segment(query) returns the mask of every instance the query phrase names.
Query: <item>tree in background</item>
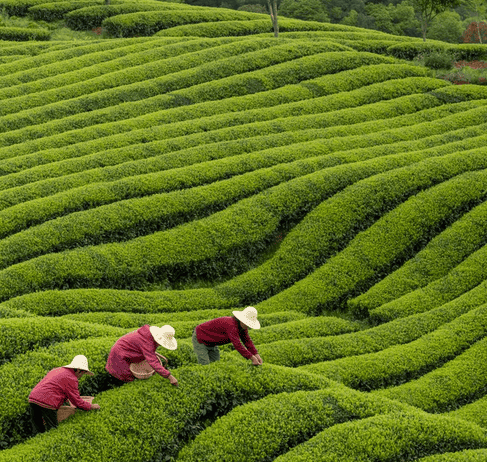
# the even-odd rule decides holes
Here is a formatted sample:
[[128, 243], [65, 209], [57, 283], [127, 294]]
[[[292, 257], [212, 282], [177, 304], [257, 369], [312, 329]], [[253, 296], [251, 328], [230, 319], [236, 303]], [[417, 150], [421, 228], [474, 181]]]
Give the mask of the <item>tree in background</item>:
[[326, 10], [323, 4], [320, 0], [283, 0], [279, 8], [279, 13], [283, 16], [302, 20], [324, 22], [329, 22], [329, 18]]
[[373, 28], [380, 31], [396, 35], [401, 35], [420, 36], [420, 23], [415, 17], [414, 9], [408, 0], [405, 0], [395, 6], [391, 3], [387, 6], [381, 3], [375, 4], [369, 2], [366, 6], [367, 14], [374, 19], [374, 24]]
[[428, 27], [427, 38], [435, 40], [439, 40], [451, 43], [459, 43], [462, 37], [463, 27], [460, 15], [454, 11], [445, 11], [437, 16], [433, 21], [429, 29]]
[[413, 6], [416, 12], [420, 18], [423, 41], [426, 41], [426, 37], [428, 26], [435, 17], [439, 14], [449, 9], [460, 5], [461, 0], [412, 0]]
[[274, 31], [274, 35], [277, 39], [279, 30], [278, 23], [278, 19], [277, 15], [278, 13], [277, 4], [277, 0], [273, 0], [271, 4], [271, 0], [267, 0], [268, 7], [270, 16], [272, 21]]
[[[475, 21], [473, 21], [477, 30], [476, 34], [472, 35], [471, 31], [467, 34], [469, 39], [469, 43], [484, 43], [486, 39], [482, 40], [481, 26], [479, 25], [482, 23], [481, 19], [485, 18], [486, 11], [487, 5], [484, 0], [465, 0], [464, 5], [467, 9], [469, 11], [475, 15]], [[470, 24], [465, 32], [469, 31]], [[475, 40], [470, 40], [473, 38]]]
[[468, 25], [467, 29], [463, 32], [462, 37], [462, 41], [465, 43], [487, 43], [487, 23], [482, 21], [478, 22], [479, 21], [473, 21]]

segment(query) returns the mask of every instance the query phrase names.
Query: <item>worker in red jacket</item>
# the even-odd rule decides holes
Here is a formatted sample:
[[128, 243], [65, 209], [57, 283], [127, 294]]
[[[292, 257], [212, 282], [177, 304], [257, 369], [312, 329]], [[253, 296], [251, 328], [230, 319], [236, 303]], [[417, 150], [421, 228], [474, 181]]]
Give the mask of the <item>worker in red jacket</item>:
[[165, 325], [160, 328], [156, 326], [150, 326], [146, 324], [138, 329], [125, 335], [118, 339], [111, 349], [107, 361], [105, 368], [110, 374], [120, 380], [127, 382], [132, 382], [135, 378], [130, 369], [130, 364], [135, 363], [139, 363], [145, 360], [158, 374], [165, 378], [168, 378], [172, 385], [178, 386], [178, 381], [170, 372], [162, 366], [155, 354], [156, 349], [160, 345], [170, 350], [175, 350], [177, 347], [177, 342], [174, 338], [175, 330], [170, 325]]
[[[86, 374], [93, 376], [93, 372], [89, 371], [87, 358], [83, 355], [76, 355], [72, 361], [71, 364], [53, 369], [37, 384], [31, 392], [28, 399], [30, 408], [30, 412], [34, 433], [42, 433], [52, 428], [56, 428], [58, 424], [57, 417], [57, 411], [67, 399], [76, 407], [87, 411], [93, 409], [100, 409], [99, 404], [91, 404], [81, 399], [78, 387], [78, 382], [79, 378]], [[45, 421], [45, 428], [43, 421]]]
[[262, 365], [263, 362], [248, 334], [248, 328], [255, 329], [260, 329], [260, 324], [257, 318], [257, 310], [253, 307], [248, 307], [241, 311], [233, 311], [233, 316], [227, 316], [214, 319], [198, 325], [194, 329], [192, 337], [193, 348], [199, 364], [207, 365], [220, 359], [220, 353], [217, 345], [223, 345], [231, 342], [239, 353], [246, 359], [251, 359], [253, 365]]

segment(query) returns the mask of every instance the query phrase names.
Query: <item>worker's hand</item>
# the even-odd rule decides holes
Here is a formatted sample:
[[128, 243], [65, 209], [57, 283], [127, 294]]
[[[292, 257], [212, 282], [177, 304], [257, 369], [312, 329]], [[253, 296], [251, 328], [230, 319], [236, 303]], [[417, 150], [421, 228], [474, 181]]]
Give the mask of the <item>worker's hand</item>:
[[258, 359], [257, 360], [256, 356], [252, 356], [250, 359], [252, 360], [252, 364], [256, 366], [260, 365], [260, 363]]
[[178, 386], [178, 382], [177, 379], [173, 376], [171, 374], [168, 378], [171, 384], [177, 387]]
[[261, 366], [263, 363], [263, 361], [261, 357], [259, 356], [261, 355], [256, 354], [255, 356], [259, 362]]
[[100, 405], [98, 404], [92, 404], [92, 405], [91, 409], [94, 410], [98, 410], [100, 409]]

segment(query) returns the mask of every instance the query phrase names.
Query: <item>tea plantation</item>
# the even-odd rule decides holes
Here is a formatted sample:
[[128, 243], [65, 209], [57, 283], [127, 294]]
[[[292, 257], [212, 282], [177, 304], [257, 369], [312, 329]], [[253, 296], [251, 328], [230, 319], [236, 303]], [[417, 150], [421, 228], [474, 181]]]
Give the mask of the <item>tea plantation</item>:
[[[9, 14], [45, 22], [62, 21], [73, 31], [102, 30], [105, 35], [92, 40], [50, 40], [49, 28], [0, 27], [0, 462], [262, 462], [377, 461], [468, 462], [487, 461], [487, 86], [453, 85], [410, 61], [421, 52], [454, 49], [463, 60], [486, 60], [485, 45], [454, 45], [333, 24], [279, 18], [280, 36], [276, 38], [268, 15], [147, 0], [78, 1], [0, 0], [0, 7]], [[78, 353], [86, 356], [94, 376], [80, 379], [80, 394], [94, 396], [100, 411], [80, 411], [53, 430], [33, 437], [27, 397], [49, 370], [69, 363]], [[145, 324], [174, 326], [179, 347], [174, 352], [160, 347], [180, 385], [176, 388], [159, 375], [121, 385], [104, 368], [111, 347], [119, 337]], [[190, 340], [195, 325], [255, 306], [262, 329], [249, 331], [264, 364], [255, 368], [229, 345], [221, 347], [222, 359], [207, 366], [198, 365]]]

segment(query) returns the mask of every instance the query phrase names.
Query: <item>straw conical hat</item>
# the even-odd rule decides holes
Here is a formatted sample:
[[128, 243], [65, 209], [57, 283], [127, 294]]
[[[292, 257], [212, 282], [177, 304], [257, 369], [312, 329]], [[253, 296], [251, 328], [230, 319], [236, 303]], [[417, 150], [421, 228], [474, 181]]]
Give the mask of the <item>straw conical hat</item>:
[[150, 331], [155, 341], [160, 345], [170, 350], [175, 350], [177, 347], [177, 342], [174, 338], [175, 330], [169, 325], [165, 325], [160, 328], [156, 326], [151, 326]]
[[257, 310], [253, 307], [249, 306], [242, 311], [232, 311], [236, 318], [245, 324], [252, 329], [260, 329], [260, 324], [257, 318]]
[[75, 356], [71, 363], [71, 364], [64, 366], [63, 367], [75, 369], [78, 369], [86, 371], [89, 375], [93, 376], [94, 374], [93, 372], [89, 371], [87, 358], [83, 355], [79, 355]]

